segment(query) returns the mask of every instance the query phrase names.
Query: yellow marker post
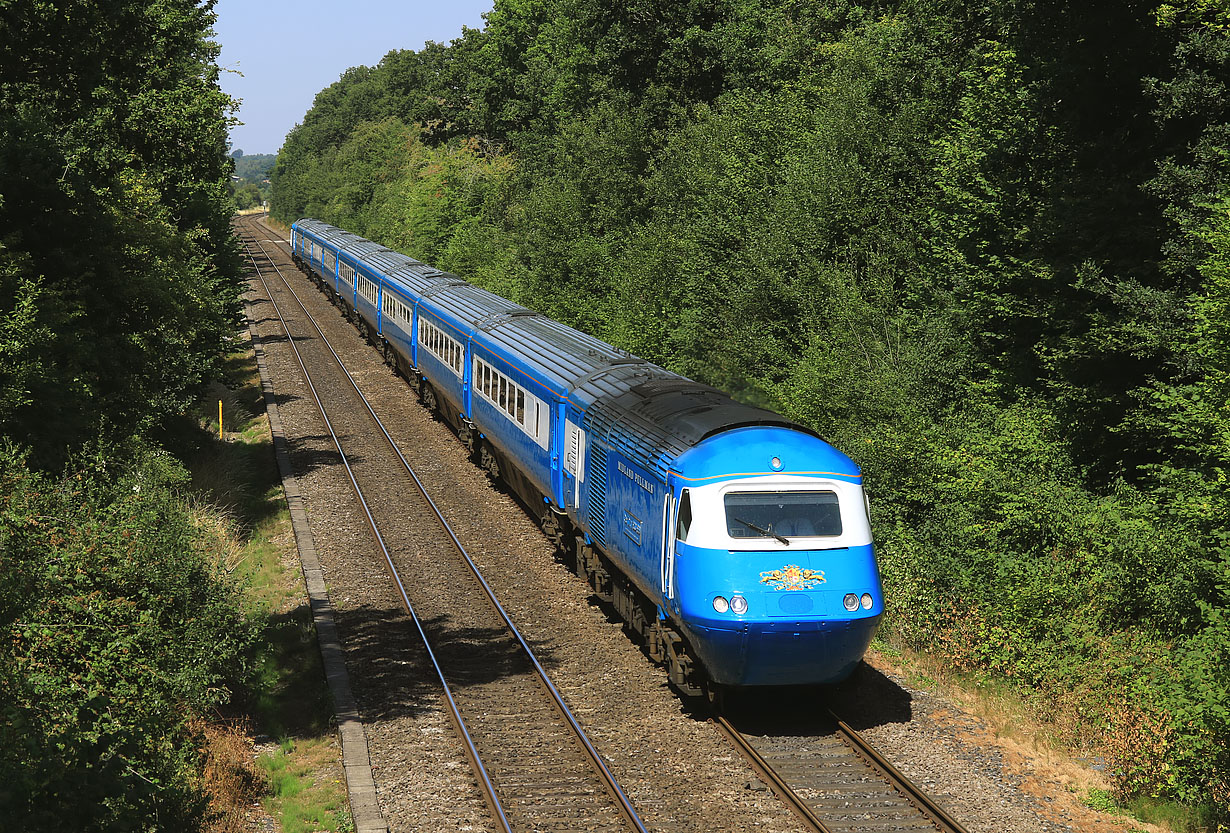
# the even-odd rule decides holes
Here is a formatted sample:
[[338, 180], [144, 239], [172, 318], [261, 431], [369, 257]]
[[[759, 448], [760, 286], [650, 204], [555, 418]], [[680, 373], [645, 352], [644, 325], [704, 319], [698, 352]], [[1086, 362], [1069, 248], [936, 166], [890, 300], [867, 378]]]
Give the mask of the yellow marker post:
[[220, 442], [224, 439], [223, 434], [223, 403], [221, 399], [218, 402], [219, 435]]

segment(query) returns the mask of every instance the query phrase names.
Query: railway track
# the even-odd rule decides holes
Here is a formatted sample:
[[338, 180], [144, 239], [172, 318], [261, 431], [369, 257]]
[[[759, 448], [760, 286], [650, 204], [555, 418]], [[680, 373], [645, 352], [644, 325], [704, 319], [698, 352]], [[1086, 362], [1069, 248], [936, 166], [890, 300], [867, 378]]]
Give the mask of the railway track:
[[742, 730], [735, 725], [746, 721], [721, 715], [711, 719], [770, 787], [810, 829], [824, 833], [893, 833], [900, 831], [911, 833], [966, 833], [965, 829], [935, 802], [875, 750], [856, 731], [823, 706], [818, 716], [807, 724], [808, 735], [780, 735], [780, 718], [771, 725], [756, 727], [754, 718]]
[[[510, 620], [415, 473], [268, 250], [253, 220], [241, 221], [241, 239], [299, 363], [307, 385], [318, 406], [387, 569], [423, 641], [480, 788], [499, 830], [543, 830], [646, 831], [636, 812], [552, 684], [537, 657]], [[312, 331], [295, 333], [276, 299], [298, 304]], [[433, 516], [435, 530], [403, 531], [406, 516]], [[315, 384], [310, 368], [335, 367], [328, 384]], [[378, 465], [391, 448], [400, 464], [400, 472]], [[367, 500], [369, 491], [388, 495], [391, 486], [398, 500]], [[430, 593], [416, 592], [415, 587], [431, 587]]]
[[[965, 833], [964, 828], [874, 750], [855, 731], [825, 709], [808, 708], [809, 718], [790, 730], [791, 720], [765, 721], [740, 717], [714, 717], [713, 722], [735, 749], [808, 829], [833, 833], [864, 831], [939, 831], [943, 833]], [[542, 739], [538, 732], [555, 732], [559, 718], [546, 713], [530, 717], [519, 707], [509, 707], [535, 691], [521, 666], [526, 662], [510, 642], [493, 643], [489, 654], [477, 654], [469, 640], [446, 639], [442, 652], [450, 662], [459, 701], [466, 701], [472, 690], [481, 690], [473, 701], [458, 704], [498, 717], [512, 728], [473, 726], [475, 757], [487, 749], [504, 750], [492, 752], [495, 792], [487, 802], [506, 801], [513, 816], [524, 807], [532, 829], [578, 829], [577, 820], [587, 817], [586, 829], [628, 829], [626, 819], [620, 828], [602, 802], [593, 800], [601, 791], [583, 775], [586, 766], [578, 759], [559, 768], [555, 776], [543, 777], [524, 756], [508, 755], [509, 738], [515, 748], [559, 747], [563, 741]], [[399, 450], [397, 455], [428, 507], [423, 510], [440, 515]], [[383, 435], [389, 446], [398, 449], [381, 424], [374, 433], [369, 426], [353, 426], [354, 441], [363, 433]], [[277, 270], [283, 288], [311, 318], [281, 271]], [[445, 584], [456, 578], [447, 571], [424, 579]], [[328, 346], [324, 334], [316, 325], [308, 338]], [[269, 232], [250, 220], [255, 236], [267, 236]], [[465, 568], [486, 587], [472, 561]], [[256, 256], [272, 263], [272, 256], [262, 246]], [[478, 630], [495, 631], [493, 624], [475, 626]], [[502, 627], [512, 628], [501, 608]], [[450, 530], [450, 547], [461, 548]], [[519, 680], [514, 684], [496, 683], [506, 677]], [[366, 421], [380, 424], [373, 411]], [[353, 396], [362, 397], [352, 379]], [[271, 241], [286, 249], [288, 240]], [[515, 791], [524, 787], [528, 792], [519, 798]], [[333, 353], [333, 363], [341, 368], [341, 360]], [[390, 555], [388, 568], [397, 572]], [[485, 588], [496, 609], [499, 605]], [[567, 820], [557, 825], [551, 818]]]

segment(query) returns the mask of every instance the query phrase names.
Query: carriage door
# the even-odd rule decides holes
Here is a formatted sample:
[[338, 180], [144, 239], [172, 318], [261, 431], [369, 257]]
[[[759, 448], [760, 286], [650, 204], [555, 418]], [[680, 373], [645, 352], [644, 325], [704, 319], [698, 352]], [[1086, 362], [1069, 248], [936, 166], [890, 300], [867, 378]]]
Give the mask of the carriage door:
[[663, 530], [660, 575], [662, 591], [666, 598], [671, 599], [675, 596], [674, 578], [675, 570], [675, 554], [677, 519], [680, 502], [679, 487], [675, 481], [675, 477], [672, 473], [668, 478], [668, 488], [664, 496]]
[[[566, 477], [564, 481], [565, 488], [571, 485], [572, 506], [579, 514], [581, 485], [584, 479], [584, 474], [586, 443], [586, 435], [584, 430], [579, 426], [580, 414], [576, 412], [569, 412], [566, 421], [566, 430], [564, 454], [564, 470]], [[572, 482], [568, 483], [567, 476], [571, 476]]]

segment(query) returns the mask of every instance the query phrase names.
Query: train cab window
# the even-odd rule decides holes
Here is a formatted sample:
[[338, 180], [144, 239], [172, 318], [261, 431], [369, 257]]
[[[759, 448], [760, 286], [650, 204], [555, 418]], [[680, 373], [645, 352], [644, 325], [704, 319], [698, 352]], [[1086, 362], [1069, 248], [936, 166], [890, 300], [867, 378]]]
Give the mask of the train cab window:
[[681, 495], [677, 512], [676, 539], [682, 542], [686, 542], [692, 519], [692, 514], [689, 490], [684, 489]]
[[837, 536], [843, 532], [838, 497], [833, 491], [793, 491], [789, 492], [758, 492], [730, 493], [724, 496], [728, 534], [733, 538], [757, 538]]

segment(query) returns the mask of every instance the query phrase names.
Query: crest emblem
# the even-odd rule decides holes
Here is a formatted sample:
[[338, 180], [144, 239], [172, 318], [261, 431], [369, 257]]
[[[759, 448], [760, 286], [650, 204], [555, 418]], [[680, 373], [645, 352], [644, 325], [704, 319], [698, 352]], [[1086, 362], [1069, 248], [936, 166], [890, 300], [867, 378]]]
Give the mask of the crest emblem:
[[797, 565], [787, 565], [781, 569], [768, 571], [760, 573], [760, 583], [767, 584], [775, 590], [782, 591], [788, 591], [809, 590], [826, 581], [823, 571], [802, 568]]

